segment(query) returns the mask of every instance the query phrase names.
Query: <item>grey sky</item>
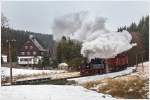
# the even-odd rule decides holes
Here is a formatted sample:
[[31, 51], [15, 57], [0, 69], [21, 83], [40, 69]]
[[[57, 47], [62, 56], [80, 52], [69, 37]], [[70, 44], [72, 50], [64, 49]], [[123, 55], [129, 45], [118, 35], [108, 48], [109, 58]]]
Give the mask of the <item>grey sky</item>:
[[35, 32], [45, 33], [47, 34], [51, 34], [51, 28], [53, 21], [56, 17], [62, 16], [66, 14], [75, 12], [84, 11], [88, 11], [91, 13], [99, 14], [100, 15], [107, 18], [106, 25], [107, 29], [111, 30], [112, 31], [116, 31], [119, 26], [121, 26], [128, 25], [134, 21], [134, 22], [138, 22], [142, 17], [143, 16], [148, 15], [149, 11], [149, 3], [145, 1], [144, 2], [140, 1], [105, 1], [107, 2], [102, 1], [98, 1], [92, 2], [93, 1], [83, 2], [79, 2], [71, 1], [73, 2], [61, 1], [63, 2], [57, 1], [44, 1], [46, 2], [39, 1], [33, 2], [35, 1], [26, 1], [22, 2], [16, 1], [7, 1], [3, 2], [2, 3], [2, 11], [4, 14], [9, 20], [10, 27], [16, 29], [27, 30]]

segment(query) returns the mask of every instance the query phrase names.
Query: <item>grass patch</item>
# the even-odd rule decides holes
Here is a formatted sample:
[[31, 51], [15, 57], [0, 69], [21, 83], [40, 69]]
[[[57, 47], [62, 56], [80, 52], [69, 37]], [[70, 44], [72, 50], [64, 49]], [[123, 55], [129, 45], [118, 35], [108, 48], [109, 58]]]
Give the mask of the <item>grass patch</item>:
[[148, 79], [145, 79], [147, 80], [141, 78], [137, 76], [137, 77], [130, 78], [129, 80], [117, 79], [108, 79], [107, 84], [102, 87], [98, 88], [98, 92], [103, 93], [109, 94], [113, 96], [114, 97], [118, 97], [132, 99], [147, 99], [148, 97], [148, 91], [149, 93], [148, 86]]
[[99, 84], [103, 83], [99, 80], [100, 81], [94, 81], [88, 82], [81, 84], [83, 87], [89, 89], [98, 85]]

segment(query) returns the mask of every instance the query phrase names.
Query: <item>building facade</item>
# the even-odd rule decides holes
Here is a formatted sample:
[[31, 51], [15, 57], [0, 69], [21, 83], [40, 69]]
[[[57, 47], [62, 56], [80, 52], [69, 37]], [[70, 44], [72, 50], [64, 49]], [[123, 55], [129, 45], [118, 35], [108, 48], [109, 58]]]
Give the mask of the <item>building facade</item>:
[[39, 64], [42, 59], [44, 56], [45, 54], [46, 56], [47, 50], [44, 49], [35, 38], [35, 36], [34, 38], [31, 34], [29, 38], [25, 43], [24, 43], [22, 47], [19, 51], [18, 56], [18, 64], [22, 65], [26, 65]]

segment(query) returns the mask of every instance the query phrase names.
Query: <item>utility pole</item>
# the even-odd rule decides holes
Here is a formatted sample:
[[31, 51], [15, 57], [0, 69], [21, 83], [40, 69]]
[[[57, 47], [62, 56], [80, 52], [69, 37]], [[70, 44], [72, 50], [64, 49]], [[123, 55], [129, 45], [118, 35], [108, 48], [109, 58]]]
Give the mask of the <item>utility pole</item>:
[[142, 68], [143, 66], [143, 55], [141, 55], [142, 57]]
[[12, 73], [12, 65], [11, 52], [11, 43], [15, 42], [17, 40], [12, 39], [14, 40], [9, 40], [5, 41], [8, 42], [9, 55], [9, 59], [10, 69], [10, 84], [12, 85], [13, 84]]
[[143, 59], [144, 61], [143, 57], [143, 53], [141, 54], [142, 60], [142, 64], [143, 74], [145, 70], [144, 70]]
[[137, 71], [138, 63], [138, 55], [136, 53], [136, 69]]

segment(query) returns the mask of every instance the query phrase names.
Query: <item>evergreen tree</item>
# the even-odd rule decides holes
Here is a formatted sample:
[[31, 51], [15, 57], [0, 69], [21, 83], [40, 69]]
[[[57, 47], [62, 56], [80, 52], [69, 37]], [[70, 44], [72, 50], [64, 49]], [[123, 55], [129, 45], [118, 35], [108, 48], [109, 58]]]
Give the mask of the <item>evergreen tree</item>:
[[140, 30], [142, 34], [143, 38], [144, 45], [145, 51], [145, 58], [148, 59], [149, 57], [149, 17], [146, 17], [142, 26], [141, 30]]
[[137, 27], [136, 23], [133, 22], [130, 26], [129, 25], [128, 31], [132, 32], [136, 32], [137, 31]]
[[76, 40], [76, 42], [70, 39], [71, 38], [66, 39], [66, 37], [62, 37], [62, 39], [58, 42], [57, 47], [57, 59], [58, 63], [66, 62], [67, 63], [71, 66], [79, 66], [81, 63], [83, 58], [82, 57], [80, 53], [81, 47], [81, 43], [77, 42]]
[[48, 66], [50, 65], [50, 61], [48, 56], [44, 56], [42, 59], [42, 65], [43, 67]]
[[139, 23], [137, 29], [138, 32], [142, 33], [142, 30], [141, 30], [143, 26], [143, 25], [145, 22], [145, 18], [143, 16]]

